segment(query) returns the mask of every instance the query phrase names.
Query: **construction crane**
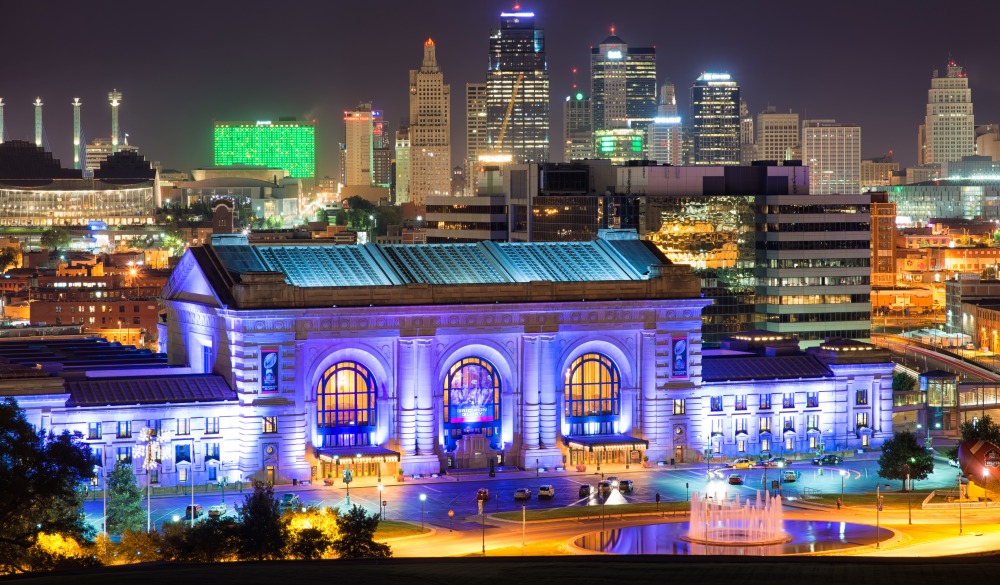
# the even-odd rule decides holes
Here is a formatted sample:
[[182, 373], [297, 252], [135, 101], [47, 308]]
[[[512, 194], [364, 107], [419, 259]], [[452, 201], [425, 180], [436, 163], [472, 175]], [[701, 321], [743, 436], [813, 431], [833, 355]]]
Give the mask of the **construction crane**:
[[512, 156], [503, 154], [500, 152], [509, 121], [512, 114], [519, 88], [524, 76], [523, 74], [519, 74], [514, 83], [511, 94], [497, 140], [493, 148], [493, 154], [479, 156], [479, 162], [492, 163], [508, 163], [512, 161]]

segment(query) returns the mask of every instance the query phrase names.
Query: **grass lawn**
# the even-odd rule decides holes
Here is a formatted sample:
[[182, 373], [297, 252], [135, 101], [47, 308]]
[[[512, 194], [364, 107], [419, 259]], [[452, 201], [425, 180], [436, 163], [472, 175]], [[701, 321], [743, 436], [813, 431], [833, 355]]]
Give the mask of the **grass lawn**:
[[[525, 519], [529, 521], [600, 517], [602, 513], [602, 506], [572, 506], [569, 507], [527, 511]], [[627, 504], [604, 506], [604, 513], [608, 516], [619, 516], [623, 514], [634, 514], [639, 513], [648, 514], [657, 512], [657, 503], [642, 503], [640, 504]], [[659, 504], [659, 512], [668, 514], [689, 511], [689, 502], [664, 502]], [[500, 519], [518, 521], [522, 519], [522, 513], [518, 511], [490, 515]]]
[[[874, 509], [877, 497], [873, 494], [846, 494], [842, 501], [845, 506], [854, 507], [868, 507]], [[891, 493], [883, 493], [883, 509], [907, 509], [907, 493], [893, 492]], [[835, 506], [840, 494], [822, 494], [803, 500], [807, 502]], [[910, 505], [915, 509], [919, 509], [920, 505], [930, 492], [924, 491], [915, 491], [910, 493]]]
[[425, 528], [421, 530], [420, 526], [406, 522], [386, 520], [379, 522], [375, 535], [375, 539], [382, 540], [415, 535], [430, 532], [430, 528]]
[[[532, 557], [545, 556], [557, 556], [569, 554], [568, 550], [564, 541], [548, 541], [550, 542], [529, 543], [523, 548], [519, 546], [508, 547], [493, 549], [487, 549], [486, 554], [487, 557], [509, 557], [528, 556]], [[482, 556], [478, 553], [463, 556], [472, 557]]]

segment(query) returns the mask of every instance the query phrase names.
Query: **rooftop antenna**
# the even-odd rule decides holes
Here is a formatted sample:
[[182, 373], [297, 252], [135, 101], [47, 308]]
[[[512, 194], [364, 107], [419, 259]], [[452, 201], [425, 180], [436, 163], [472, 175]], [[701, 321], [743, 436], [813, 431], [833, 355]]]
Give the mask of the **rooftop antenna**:
[[4, 143], [4, 132], [3, 111], [3, 107], [4, 105], [2, 97], [0, 97], [0, 144]]

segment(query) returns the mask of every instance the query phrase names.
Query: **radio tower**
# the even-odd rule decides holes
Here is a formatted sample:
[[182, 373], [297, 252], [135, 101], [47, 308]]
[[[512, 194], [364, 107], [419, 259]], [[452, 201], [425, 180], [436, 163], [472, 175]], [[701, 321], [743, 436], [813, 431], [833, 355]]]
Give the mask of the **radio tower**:
[[3, 106], [4, 106], [2, 97], [0, 99], [0, 144], [4, 143], [4, 131], [3, 110]]
[[112, 109], [112, 153], [118, 152], [119, 134], [118, 108], [122, 99], [122, 94], [115, 89], [107, 95]]
[[36, 146], [41, 147], [43, 142], [42, 119], [42, 109], [43, 103], [40, 97], [37, 97], [34, 103], [35, 109], [35, 140]]
[[81, 109], [82, 103], [79, 98], [74, 98], [72, 103], [73, 109], [74, 132], [73, 136], [74, 154], [74, 169], [81, 169], [80, 154], [81, 126]]

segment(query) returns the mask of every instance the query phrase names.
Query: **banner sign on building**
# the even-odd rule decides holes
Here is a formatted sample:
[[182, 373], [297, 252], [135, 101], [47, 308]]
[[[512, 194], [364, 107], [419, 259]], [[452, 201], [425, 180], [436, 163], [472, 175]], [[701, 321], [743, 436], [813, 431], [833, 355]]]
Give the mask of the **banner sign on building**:
[[278, 392], [279, 361], [279, 348], [275, 347], [262, 347], [260, 351], [261, 393], [274, 393]]
[[449, 423], [485, 423], [494, 422], [494, 416], [495, 410], [494, 397], [495, 392], [492, 373], [480, 365], [468, 365], [453, 374], [449, 392]]
[[681, 337], [672, 339], [672, 377], [679, 378], [688, 378], [688, 342], [686, 337]]

